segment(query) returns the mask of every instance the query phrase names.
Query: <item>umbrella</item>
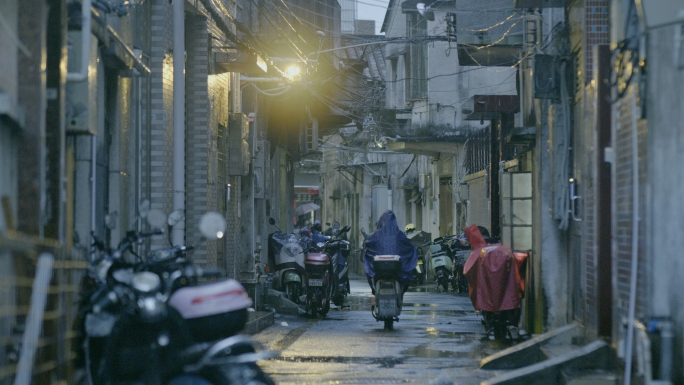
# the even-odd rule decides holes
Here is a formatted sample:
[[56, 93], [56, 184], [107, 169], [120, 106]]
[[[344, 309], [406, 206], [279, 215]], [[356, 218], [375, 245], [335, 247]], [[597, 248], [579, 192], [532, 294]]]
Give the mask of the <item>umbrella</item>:
[[307, 203], [299, 206], [295, 209], [295, 215], [298, 216], [304, 215], [310, 212], [320, 209], [320, 206], [313, 203]]

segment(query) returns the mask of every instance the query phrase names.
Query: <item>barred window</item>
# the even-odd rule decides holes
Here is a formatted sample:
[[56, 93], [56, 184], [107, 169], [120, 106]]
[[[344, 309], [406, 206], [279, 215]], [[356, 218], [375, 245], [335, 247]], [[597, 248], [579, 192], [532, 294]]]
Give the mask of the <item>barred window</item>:
[[422, 39], [427, 35], [427, 19], [416, 12], [407, 14], [407, 35], [412, 41], [408, 43], [406, 63], [406, 73], [408, 80], [406, 83], [406, 92], [408, 100], [427, 99], [427, 51], [426, 40]]

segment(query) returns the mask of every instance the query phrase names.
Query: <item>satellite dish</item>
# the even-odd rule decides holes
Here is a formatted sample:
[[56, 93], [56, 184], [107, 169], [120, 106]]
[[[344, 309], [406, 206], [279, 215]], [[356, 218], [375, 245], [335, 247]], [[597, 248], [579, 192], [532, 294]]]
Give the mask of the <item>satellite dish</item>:
[[434, 21], [435, 19], [434, 13], [431, 11], [429, 6], [427, 6], [423, 3], [418, 3], [416, 6], [418, 11], [420, 15], [424, 17], [428, 20], [430, 21]]

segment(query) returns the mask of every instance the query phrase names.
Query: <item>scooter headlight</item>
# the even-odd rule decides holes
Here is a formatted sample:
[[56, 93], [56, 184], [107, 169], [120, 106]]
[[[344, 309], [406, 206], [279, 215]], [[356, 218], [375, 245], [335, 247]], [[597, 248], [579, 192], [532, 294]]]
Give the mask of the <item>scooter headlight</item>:
[[138, 300], [138, 305], [141, 316], [149, 320], [154, 319], [164, 314], [165, 310], [165, 303], [157, 297], [147, 296], [148, 297], [143, 297]]
[[150, 272], [139, 272], [134, 275], [131, 282], [132, 287], [136, 290], [143, 293], [148, 293], [157, 290], [161, 285], [161, 281], [158, 275], [154, 273]]

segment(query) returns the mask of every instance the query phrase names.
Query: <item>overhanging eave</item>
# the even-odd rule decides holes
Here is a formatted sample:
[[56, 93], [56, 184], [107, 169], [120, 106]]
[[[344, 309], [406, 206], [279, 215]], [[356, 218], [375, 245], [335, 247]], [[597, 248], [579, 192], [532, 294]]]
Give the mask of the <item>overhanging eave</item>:
[[388, 144], [387, 149], [390, 151], [398, 152], [435, 157], [439, 157], [442, 154], [456, 154], [461, 147], [455, 142], [402, 142], [398, 141], [398, 142]]

